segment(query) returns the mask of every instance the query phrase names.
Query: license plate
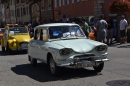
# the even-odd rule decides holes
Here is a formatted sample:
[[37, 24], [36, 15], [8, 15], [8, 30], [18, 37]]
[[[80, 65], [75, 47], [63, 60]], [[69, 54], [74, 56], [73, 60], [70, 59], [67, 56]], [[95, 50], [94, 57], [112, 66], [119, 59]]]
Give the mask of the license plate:
[[92, 67], [93, 65], [93, 63], [88, 61], [84, 62], [83, 63], [83, 67]]
[[22, 44], [21, 45], [22, 49], [28, 48], [28, 44], [26, 43]]

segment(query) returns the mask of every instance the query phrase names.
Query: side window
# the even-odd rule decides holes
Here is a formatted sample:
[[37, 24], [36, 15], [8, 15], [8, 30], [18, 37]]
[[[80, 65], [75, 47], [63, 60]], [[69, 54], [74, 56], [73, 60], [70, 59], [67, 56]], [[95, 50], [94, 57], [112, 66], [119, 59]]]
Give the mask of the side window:
[[41, 29], [40, 40], [47, 41], [48, 39], [47, 29]]
[[36, 29], [38, 30], [35, 30], [35, 34], [34, 39], [36, 40], [40, 40], [40, 29]]

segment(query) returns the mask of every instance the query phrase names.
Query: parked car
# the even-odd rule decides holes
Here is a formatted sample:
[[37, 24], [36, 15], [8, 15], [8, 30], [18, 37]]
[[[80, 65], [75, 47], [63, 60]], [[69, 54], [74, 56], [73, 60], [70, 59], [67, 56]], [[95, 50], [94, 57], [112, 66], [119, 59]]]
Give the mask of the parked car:
[[4, 28], [0, 28], [0, 43], [1, 45], [1, 40], [3, 36], [4, 30]]
[[7, 51], [10, 55], [12, 51], [15, 50], [27, 50], [28, 48], [28, 44], [31, 39], [28, 32], [27, 28], [24, 26], [20, 26], [16, 24], [7, 24], [7, 26], [5, 28], [4, 34], [1, 41], [1, 45], [2, 51]]
[[40, 25], [34, 28], [34, 40], [32, 40], [29, 42], [28, 49], [28, 58], [30, 62], [33, 66], [36, 66], [37, 62], [37, 60], [41, 61], [47, 64], [48, 64], [50, 71], [53, 75], [58, 75], [60, 70], [60, 67], [75, 68], [80, 68], [93, 67], [97, 72], [101, 72], [104, 66], [104, 62], [110, 60], [108, 59], [107, 58], [107, 50], [108, 46], [106, 44], [98, 42], [93, 40], [87, 39], [87, 38], [83, 32], [79, 25], [75, 24], [67, 23], [50, 23], [52, 24], [48, 24]]

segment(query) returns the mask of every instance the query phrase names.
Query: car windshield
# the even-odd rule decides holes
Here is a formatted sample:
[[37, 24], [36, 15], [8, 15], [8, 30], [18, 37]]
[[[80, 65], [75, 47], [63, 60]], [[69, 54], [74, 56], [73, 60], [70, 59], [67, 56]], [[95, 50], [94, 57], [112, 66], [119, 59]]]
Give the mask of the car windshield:
[[14, 28], [10, 28], [9, 32], [10, 30], [10, 34], [23, 33], [27, 33], [28, 32], [26, 28], [24, 27], [12, 27]]
[[0, 29], [0, 33], [1, 35], [4, 31], [4, 29]]
[[49, 33], [50, 39], [64, 38], [70, 38], [75, 37], [73, 38], [81, 37], [85, 37], [84, 33], [83, 32], [80, 28], [79, 26], [59, 26], [57, 27], [50, 27], [49, 29]]

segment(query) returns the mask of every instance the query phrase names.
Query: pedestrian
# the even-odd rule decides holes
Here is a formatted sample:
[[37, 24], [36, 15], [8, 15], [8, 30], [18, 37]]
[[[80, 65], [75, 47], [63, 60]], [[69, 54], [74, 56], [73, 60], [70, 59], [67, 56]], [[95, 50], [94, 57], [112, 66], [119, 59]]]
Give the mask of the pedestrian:
[[112, 44], [113, 39], [112, 41], [113, 37], [113, 21], [109, 16], [107, 19], [108, 28], [107, 29], [107, 42], [108, 46], [110, 44]]
[[89, 31], [89, 27], [87, 21], [86, 23], [86, 19], [82, 18], [81, 21], [83, 24], [83, 26], [81, 26], [82, 29], [87, 37], [88, 37]]
[[99, 22], [98, 20], [96, 25], [97, 31], [97, 41], [105, 43], [106, 43], [105, 39], [106, 41], [106, 34], [107, 36], [106, 29], [108, 26], [107, 22], [104, 20], [102, 14], [99, 19]]
[[120, 26], [119, 30], [120, 30], [121, 39], [120, 43], [123, 44], [121, 43], [126, 43], [126, 32], [127, 24], [128, 26], [127, 20], [126, 20], [124, 15], [122, 15], [121, 18], [120, 22]]

